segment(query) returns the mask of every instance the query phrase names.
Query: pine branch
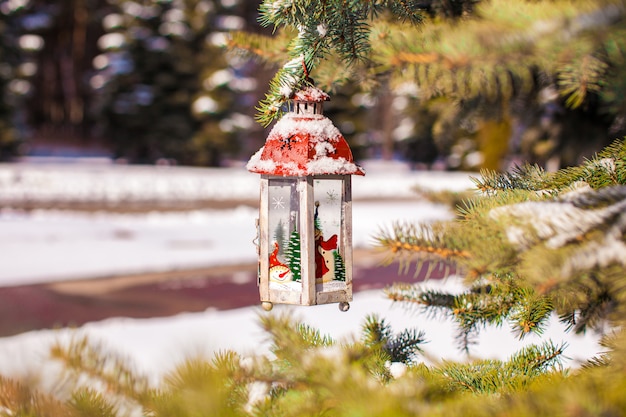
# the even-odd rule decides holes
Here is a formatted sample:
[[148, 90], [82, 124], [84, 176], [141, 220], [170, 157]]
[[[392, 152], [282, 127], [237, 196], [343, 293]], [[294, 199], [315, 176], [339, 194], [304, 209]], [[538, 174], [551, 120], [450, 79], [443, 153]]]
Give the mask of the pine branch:
[[424, 18], [421, 11], [424, 7], [424, 3], [419, 0], [397, 0], [393, 1], [389, 1], [389, 8], [392, 14], [398, 17], [401, 21], [410, 23], [414, 25], [422, 23]]
[[284, 112], [283, 107], [286, 102], [291, 98], [296, 91], [303, 88], [311, 82], [308, 79], [309, 69], [315, 65], [314, 61], [315, 57], [313, 52], [309, 51], [306, 55], [297, 56], [286, 63], [279, 70], [270, 82], [269, 89], [264, 98], [256, 108], [257, 112], [255, 118], [262, 126], [266, 127], [275, 119], [281, 117]]
[[585, 333], [588, 329], [598, 328], [600, 324], [607, 320], [611, 313], [614, 309], [617, 301], [616, 296], [617, 291], [613, 288], [614, 282], [620, 279], [623, 271], [621, 268], [610, 268], [616, 276], [610, 279], [609, 271], [605, 271], [602, 275], [603, 279], [599, 277], [598, 271], [592, 271], [588, 273], [581, 274], [577, 279], [569, 281], [568, 290], [568, 294], [562, 294], [562, 299], [567, 301], [561, 309], [560, 321], [567, 325], [567, 331], [573, 331], [578, 334]]
[[[507, 320], [513, 324], [516, 322], [513, 320], [515, 312], [525, 312], [523, 293], [511, 279], [496, 280], [487, 285], [476, 285], [466, 292], [455, 296], [454, 301], [449, 308], [449, 313], [457, 324], [458, 328], [456, 338], [460, 348], [468, 353], [470, 345], [473, 345], [480, 330], [489, 325], [500, 326]], [[530, 329], [534, 328], [537, 324], [529, 324]]]
[[389, 355], [392, 362], [399, 362], [410, 365], [415, 363], [417, 358], [418, 353], [422, 352], [420, 345], [427, 342], [425, 336], [425, 332], [415, 329], [404, 329], [404, 330], [389, 340], [385, 345], [385, 350]]
[[[402, 270], [406, 272], [412, 264], [420, 265], [427, 260], [452, 262], [457, 274], [468, 274], [479, 278], [487, 271], [501, 273], [515, 265], [517, 254], [514, 247], [507, 242], [501, 231], [501, 226], [490, 215], [491, 209], [515, 202], [528, 199], [528, 194], [519, 192], [507, 192], [488, 198], [473, 198], [465, 201], [465, 207], [459, 209], [459, 219], [453, 222], [437, 223], [430, 226], [395, 223], [391, 231], [379, 232], [377, 238], [380, 246], [390, 251], [390, 260], [398, 261]], [[416, 274], [420, 269], [416, 267]]]
[[365, 344], [369, 346], [373, 346], [382, 345], [390, 339], [392, 335], [392, 328], [384, 319], [380, 319], [377, 315], [367, 315], [362, 326], [362, 339]]
[[595, 189], [601, 188], [613, 185], [626, 185], [626, 141], [622, 139], [614, 142], [590, 160], [585, 161], [582, 165], [563, 169], [546, 178], [542, 188], [552, 188], [560, 191], [574, 186], [578, 182], [584, 183]]
[[475, 337], [482, 328], [489, 325], [500, 326], [508, 322], [521, 339], [531, 333], [542, 334], [551, 313], [555, 309], [549, 297], [538, 295], [533, 289], [520, 287], [514, 278], [506, 276], [493, 275], [491, 280], [484, 283], [478, 282], [471, 286], [469, 290], [460, 294], [451, 294], [439, 291], [421, 289], [420, 285], [395, 284], [384, 291], [389, 298], [406, 306], [421, 306], [431, 313], [442, 313], [443, 317], [451, 317], [457, 323], [458, 331], [456, 338], [460, 348], [466, 352], [476, 339]]
[[467, 258], [471, 255], [466, 251], [454, 247], [449, 240], [444, 230], [436, 227], [436, 225], [431, 227], [423, 225], [395, 222], [390, 231], [380, 231], [376, 238], [378, 245], [390, 251], [394, 254], [406, 253], [409, 254], [422, 254], [433, 255], [438, 258], [452, 260], [459, 258]]
[[456, 301], [456, 296], [438, 291], [430, 290], [424, 290], [420, 287], [416, 285], [403, 283], [395, 283], [385, 289], [385, 295], [393, 301], [407, 304], [408, 305], [419, 305], [428, 306], [430, 311], [437, 308], [445, 310], [451, 310]]
[[547, 297], [538, 295], [533, 291], [527, 288], [519, 288], [517, 296], [517, 304], [509, 319], [513, 325], [514, 331], [520, 339], [531, 333], [542, 335], [547, 325], [551, 314], [554, 310], [554, 306], [551, 299]]
[[69, 403], [74, 410], [76, 416], [88, 417], [92, 417], [96, 416], [101, 417], [118, 417], [118, 409], [106, 399], [103, 394], [88, 388], [83, 388], [73, 393]]
[[509, 362], [515, 370], [522, 370], [525, 375], [538, 375], [542, 373], [547, 372], [550, 368], [561, 365], [561, 357], [568, 344], [563, 343], [557, 346], [550, 342], [545, 342], [542, 346], [530, 345], [523, 348], [509, 359]]
[[517, 391], [522, 387], [526, 387], [536, 378], [547, 372], [559, 364], [565, 345], [556, 346], [549, 342], [539, 346], [532, 345], [522, 349], [505, 362], [492, 360], [484, 360], [469, 364], [447, 364], [436, 371], [449, 380], [452, 385], [475, 394], [498, 393]]
[[591, 55], [586, 55], [578, 61], [566, 64], [560, 67], [558, 75], [558, 83], [561, 95], [566, 97], [565, 103], [572, 108], [580, 107], [584, 102], [588, 94], [593, 93], [599, 94], [602, 90], [602, 83], [606, 77], [609, 66], [607, 63]]
[[[264, 26], [285, 27], [297, 30], [298, 34], [292, 41], [288, 49], [289, 59], [277, 73], [270, 83], [269, 90], [257, 109], [257, 121], [267, 127], [273, 120], [282, 115], [281, 107], [291, 96], [296, 91], [308, 82], [309, 75], [314, 73], [321, 61], [334, 51], [348, 66], [367, 61], [371, 48], [369, 37], [371, 29], [368, 20], [382, 11], [381, 2], [373, 1], [314, 0], [302, 1], [285, 0], [277, 1], [266, 0], [259, 6], [259, 22]], [[401, 13], [402, 17], [413, 22], [420, 19], [410, 19], [414, 15], [419, 14], [418, 10], [407, 9], [413, 4], [405, 2], [391, 2], [394, 6], [405, 5], [401, 8], [396, 7], [391, 11]]]
[[447, 96], [467, 100], [481, 96], [493, 102], [508, 100], [512, 97], [542, 86], [537, 74], [554, 74], [560, 81], [560, 92], [574, 109], [591, 94], [610, 94], [606, 82], [609, 68], [619, 67], [621, 54], [608, 55], [605, 51], [620, 44], [606, 35], [606, 27], [612, 27], [618, 31], [624, 19], [624, 8], [613, 4], [580, 2], [573, 4], [552, 4], [548, 6], [543, 2], [517, 2], [513, 4], [501, 2], [480, 2], [472, 18], [464, 20], [462, 24], [437, 20], [426, 21], [417, 32], [410, 27], [397, 26], [392, 29], [379, 29], [385, 36], [374, 37], [377, 62], [389, 69], [396, 80], [394, 84], [414, 80], [419, 86], [423, 97]]
[[[158, 390], [153, 391], [143, 403], [145, 415], [165, 416], [194, 415], [216, 415], [231, 417], [246, 415], [245, 407], [248, 396], [248, 380], [231, 371], [232, 365], [225, 368], [217, 366], [224, 358], [212, 363], [202, 358], [190, 358], [179, 365], [171, 372], [163, 378]], [[232, 360], [235, 356], [229, 356]]]
[[618, 332], [614, 330], [613, 332], [604, 335], [601, 339], [599, 343], [603, 350], [601, 351], [595, 356], [591, 358], [581, 365], [583, 369], [589, 370], [594, 369], [608, 368], [612, 366], [619, 367], [620, 365], [615, 363], [619, 358], [623, 358], [623, 350], [622, 342], [624, 338], [624, 332]]
[[394, 335], [391, 327], [384, 319], [380, 319], [377, 315], [368, 315], [362, 327], [362, 339], [364, 344], [370, 348], [381, 349], [386, 355], [391, 362], [401, 362], [409, 365], [414, 364], [418, 353], [422, 351], [420, 345], [426, 342], [424, 332], [416, 329], [406, 329], [398, 334]]
[[498, 172], [486, 170], [481, 170], [480, 174], [480, 178], [471, 178], [475, 184], [477, 189], [486, 193], [490, 193], [507, 190], [517, 190], [536, 191], [543, 190], [545, 181], [547, 174], [540, 166], [526, 164], [521, 166], [517, 166], [506, 172]]
[[149, 384], [147, 378], [140, 376], [129, 368], [125, 359], [107, 350], [102, 345], [92, 344], [87, 336], [73, 338], [67, 347], [58, 342], [53, 345], [50, 350], [52, 358], [61, 361], [66, 369], [77, 379], [86, 377], [97, 381], [106, 387], [107, 392], [114, 393], [120, 397], [139, 401], [146, 396], [149, 389]]
[[292, 363], [299, 360], [298, 356], [303, 351], [309, 350], [315, 347], [326, 347], [331, 346], [335, 343], [333, 339], [326, 335], [322, 335], [318, 330], [304, 324], [296, 322], [288, 314], [283, 315], [261, 316], [261, 324], [264, 330], [271, 336], [272, 344], [271, 351], [280, 359]]
[[31, 416], [54, 417], [62, 417], [71, 415], [72, 409], [64, 404], [60, 401], [47, 394], [39, 392], [27, 384], [10, 379], [0, 375], [0, 415], [7, 416]]
[[227, 45], [228, 50], [240, 53], [244, 56], [258, 59], [260, 61], [276, 65], [285, 62], [288, 56], [287, 44], [289, 39], [293, 37], [293, 33], [291, 33], [287, 30], [283, 30], [274, 34], [274, 36], [268, 36], [243, 32], [231, 32]]
[[624, 264], [622, 255], [626, 249], [617, 236], [623, 236], [624, 228], [622, 219], [624, 207], [626, 207], [626, 187], [621, 186], [574, 194], [558, 200], [538, 202], [528, 202], [494, 209], [491, 214], [494, 220], [508, 224], [505, 229], [509, 242], [516, 246], [520, 252], [524, 252], [523, 258], [528, 260], [526, 273], [540, 281], [539, 275], [547, 274], [552, 277], [569, 277], [576, 271], [585, 271], [601, 266], [608, 267], [611, 263]]
[[[350, 80], [365, 86], [382, 75], [391, 76], [393, 85], [417, 81], [422, 99], [444, 95], [459, 100], [481, 100], [493, 107], [503, 106], [509, 101], [558, 80], [557, 87], [571, 107], [577, 107], [590, 100], [589, 96], [602, 98], [613, 107], [626, 111], [624, 100], [616, 92], [622, 80], [625, 46], [619, 34], [624, 22], [624, 8], [612, 3], [576, 1], [572, 3], [518, 2], [512, 5], [501, 1], [493, 2], [460, 2], [454, 5], [407, 0], [391, 1], [319, 1], [267, 0], [260, 5], [260, 21], [263, 25], [297, 32], [288, 47], [285, 39], [281, 48], [271, 45], [261, 48], [250, 46], [249, 50], [281, 50], [287, 52], [282, 62], [286, 62], [273, 79], [265, 97], [258, 105], [257, 119], [264, 127], [283, 114], [282, 108], [292, 92], [303, 86], [306, 78], [310, 76], [326, 88]], [[333, 81], [332, 68], [346, 69]], [[335, 55], [341, 64], [323, 67], [327, 61], [335, 62]], [[269, 52], [269, 60], [276, 63], [278, 57]], [[297, 70], [304, 63], [305, 71]]]
[[[498, 190], [487, 197], [471, 199], [460, 212], [462, 217], [447, 225], [436, 225], [433, 229], [421, 226], [395, 226], [394, 233], [383, 234], [380, 240], [397, 258], [399, 254], [417, 252], [450, 254], [451, 250], [471, 252], [471, 257], [454, 257], [467, 273], [468, 282], [473, 282], [468, 292], [454, 295], [422, 290], [418, 287], [398, 284], [386, 289], [388, 297], [403, 304], [423, 306], [432, 311], [444, 312], [457, 322], [459, 331], [457, 337], [462, 348], [467, 350], [478, 331], [487, 325], [499, 325], [507, 320], [520, 338], [531, 333], [541, 334], [551, 313], [556, 310], [577, 332], [599, 327], [616, 308], [616, 297], [625, 266], [626, 246], [623, 242], [626, 225], [626, 186], [606, 186], [622, 175], [623, 166], [616, 168], [618, 161], [624, 160], [624, 146], [622, 142], [614, 144], [584, 165], [583, 177], [563, 170], [551, 176], [529, 165], [508, 174], [486, 173], [491, 176], [481, 182], [485, 189]], [[596, 178], [595, 182], [605, 186], [594, 191], [589, 189], [561, 194], [555, 187], [542, 195], [542, 191], [561, 176], [563, 186], [584, 179]]]
[[352, 82], [360, 82], [363, 75], [363, 71], [360, 71], [357, 66], [348, 66], [343, 63], [336, 53], [331, 52], [326, 56], [324, 60], [320, 61], [315, 71], [314, 77], [316, 87], [330, 93], [336, 92], [340, 87]]

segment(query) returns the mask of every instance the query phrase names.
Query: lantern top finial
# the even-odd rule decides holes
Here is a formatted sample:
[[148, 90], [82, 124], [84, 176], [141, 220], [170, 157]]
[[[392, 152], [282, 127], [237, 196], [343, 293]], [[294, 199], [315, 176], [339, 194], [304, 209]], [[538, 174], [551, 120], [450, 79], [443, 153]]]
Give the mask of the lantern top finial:
[[304, 115], [316, 114], [323, 115], [323, 101], [330, 101], [330, 96], [319, 88], [315, 87], [313, 80], [309, 79], [309, 82], [294, 93], [291, 98], [293, 100], [292, 111], [297, 114]]
[[274, 126], [267, 137], [265, 145], [250, 159], [246, 167], [250, 171], [255, 173], [282, 176], [337, 175], [365, 175], [364, 169], [354, 163], [353, 156], [348, 144], [343, 136], [330, 120], [322, 114], [322, 102], [330, 99], [329, 95], [312, 85], [308, 84], [293, 94], [294, 107], [281, 118]]
[[309, 84], [294, 93], [292, 99], [296, 102], [323, 103], [322, 102], [330, 100], [330, 96], [326, 93], [312, 84]]

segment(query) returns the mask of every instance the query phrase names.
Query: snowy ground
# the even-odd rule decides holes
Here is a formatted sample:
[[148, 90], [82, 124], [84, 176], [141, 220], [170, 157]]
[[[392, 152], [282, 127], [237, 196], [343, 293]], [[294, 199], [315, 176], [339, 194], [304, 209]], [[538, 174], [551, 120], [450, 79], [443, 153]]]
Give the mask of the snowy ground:
[[[228, 210], [200, 210], [178, 213], [118, 214], [37, 210], [28, 213], [14, 210], [0, 211], [0, 287], [79, 278], [94, 278], [133, 273], [256, 262], [254, 244], [256, 210], [244, 205]], [[88, 324], [76, 330], [67, 329], [35, 331], [0, 339], [0, 375], [21, 375], [54, 366], [46, 358], [50, 342], [77, 334], [86, 334], [128, 357], [138, 370], [157, 378], [187, 356], [200, 354], [209, 355], [217, 350], [234, 349], [245, 354], [267, 352], [266, 340], [258, 327], [258, 314], [268, 314], [256, 307], [235, 310], [181, 314], [170, 318], [138, 319], [115, 318]], [[207, 169], [97, 165], [64, 165], [0, 164], [0, 201], [77, 199], [96, 201], [125, 201], [174, 199], [253, 200], [258, 196], [258, 176], [246, 172], [243, 168]], [[381, 228], [389, 227], [394, 220], [425, 222], [448, 218], [452, 214], [444, 207], [417, 201], [396, 201], [412, 196], [411, 187], [460, 190], [473, 187], [468, 175], [433, 172], [413, 172], [403, 165], [366, 164], [367, 176], [354, 178], [353, 197], [354, 246], [367, 247], [372, 244], [372, 235]], [[467, 360], [455, 347], [451, 323], [397, 306], [384, 299], [380, 290], [357, 293], [348, 313], [340, 313], [336, 305], [309, 307], [276, 307], [274, 311], [290, 310], [305, 321], [338, 339], [357, 334], [366, 314], [377, 313], [391, 322], [397, 330], [412, 326], [425, 330], [429, 341], [426, 350], [431, 359]], [[595, 335], [580, 337], [563, 334], [563, 327], [555, 319], [543, 339], [529, 338], [524, 344], [551, 338], [555, 343], [568, 342], [566, 365], [574, 365], [599, 351]], [[506, 358], [520, 346], [507, 328], [486, 330], [472, 354], [477, 357]], [[428, 284], [459, 288], [459, 282], [451, 279], [445, 282], [432, 282]]]

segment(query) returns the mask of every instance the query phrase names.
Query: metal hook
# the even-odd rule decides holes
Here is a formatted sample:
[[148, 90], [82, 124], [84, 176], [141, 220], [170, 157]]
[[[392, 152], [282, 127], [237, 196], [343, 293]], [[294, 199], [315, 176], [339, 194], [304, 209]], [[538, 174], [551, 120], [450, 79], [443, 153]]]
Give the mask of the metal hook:
[[259, 245], [260, 237], [260, 229], [259, 218], [256, 218], [255, 221], [256, 231], [256, 235], [252, 240], [252, 242], [256, 247], [258, 257], [260, 254], [260, 243]]

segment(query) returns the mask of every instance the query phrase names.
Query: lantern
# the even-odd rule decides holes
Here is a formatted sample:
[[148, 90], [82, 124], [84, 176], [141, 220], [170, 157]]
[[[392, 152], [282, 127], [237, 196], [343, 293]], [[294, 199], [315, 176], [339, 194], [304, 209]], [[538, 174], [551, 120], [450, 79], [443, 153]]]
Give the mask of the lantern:
[[263, 147], [247, 163], [248, 171], [261, 174], [260, 187], [260, 211], [258, 223], [259, 283], [260, 298], [264, 309], [270, 310], [274, 303], [304, 305], [339, 303], [340, 310], [347, 311], [352, 297], [351, 175], [364, 175], [363, 169], [354, 163], [352, 153], [345, 139], [329, 119], [323, 115], [322, 104], [330, 96], [310, 84], [295, 93], [289, 110], [272, 128]]

